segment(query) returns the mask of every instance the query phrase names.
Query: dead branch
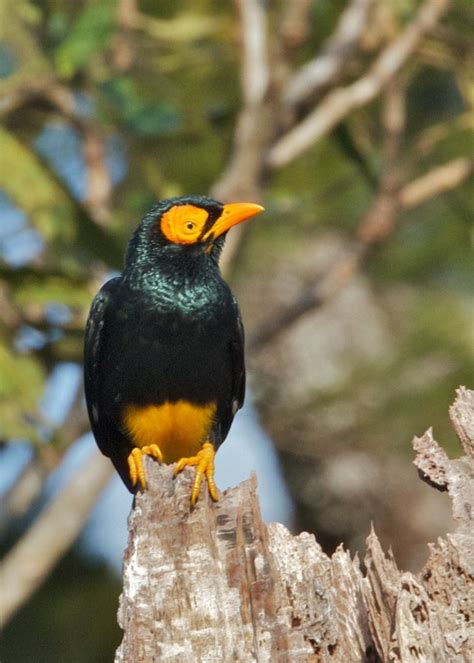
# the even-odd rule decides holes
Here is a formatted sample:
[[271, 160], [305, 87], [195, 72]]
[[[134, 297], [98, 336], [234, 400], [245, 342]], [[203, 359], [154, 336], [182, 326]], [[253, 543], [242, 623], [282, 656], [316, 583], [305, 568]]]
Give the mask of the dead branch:
[[431, 125], [427, 128], [420, 132], [419, 136], [415, 140], [413, 147], [412, 145], [411, 156], [418, 159], [427, 157], [440, 142], [446, 139], [457, 131], [474, 131], [474, 117], [471, 111], [469, 110], [456, 116], [452, 119]]
[[280, 34], [282, 47], [285, 52], [292, 51], [304, 42], [308, 36], [310, 21], [310, 14], [314, 4], [313, 0], [286, 0], [283, 7], [280, 25]]
[[[270, 72], [268, 56], [267, 27], [267, 15], [264, 6], [256, 0], [239, 0], [237, 4], [241, 27], [242, 54], [241, 71], [241, 84], [243, 104], [236, 122], [233, 149], [228, 163], [223, 173], [211, 188], [211, 195], [225, 202], [232, 200], [260, 200], [263, 159], [269, 141], [273, 132], [271, 118], [273, 110], [268, 98], [270, 83]], [[237, 251], [242, 235], [242, 226], [228, 238], [221, 261], [223, 272], [227, 271]]]
[[352, 0], [341, 15], [337, 27], [326, 43], [321, 53], [317, 55], [314, 59], [302, 66], [300, 70], [292, 76], [284, 93], [283, 103], [287, 106], [294, 107], [316, 96], [330, 84], [334, 84], [349, 59], [354, 53], [367, 26], [367, 18], [375, 0]]
[[119, 0], [116, 14], [117, 32], [114, 38], [112, 49], [112, 58], [114, 67], [121, 73], [128, 72], [134, 64], [136, 55], [134, 47], [132, 33], [137, 21], [138, 9], [136, 0]]
[[425, 0], [417, 15], [402, 32], [379, 56], [366, 75], [347, 87], [337, 89], [329, 93], [316, 108], [299, 124], [281, 137], [271, 148], [267, 157], [267, 166], [275, 168], [284, 166], [312, 146], [315, 142], [328, 133], [352, 111], [372, 101], [384, 88], [390, 80], [400, 69], [417, 48], [421, 40], [434, 26], [449, 6], [449, 0]]
[[233, 151], [227, 167], [222, 175], [212, 188], [212, 194], [217, 198], [224, 201], [249, 197], [256, 200], [260, 199], [260, 186], [262, 162], [262, 153], [268, 140], [266, 125], [267, 106], [266, 99], [270, 83], [270, 72], [268, 58], [267, 27], [267, 15], [264, 6], [256, 0], [238, 0], [237, 5], [240, 19], [242, 48], [241, 79], [241, 86], [243, 98], [243, 105], [236, 123]]
[[264, 322], [262, 326], [250, 335], [248, 345], [249, 351], [256, 351], [280, 334], [311, 310], [319, 308], [351, 281], [369, 255], [371, 248], [385, 240], [393, 231], [398, 210], [397, 189], [399, 185], [398, 158], [406, 121], [405, 108], [405, 86], [396, 80], [389, 84], [385, 93], [382, 114], [382, 124], [384, 129], [382, 173], [377, 191], [367, 213], [359, 224], [352, 246], [342, 254], [324, 274], [320, 274], [314, 282], [308, 282], [299, 297], [284, 309], [276, 312], [274, 316]]
[[474, 158], [462, 157], [450, 161], [442, 165], [431, 170], [403, 187], [398, 196], [400, 206], [404, 209], [412, 209], [418, 206], [424, 202], [445, 192], [452, 190], [467, 180], [474, 170]]
[[33, 457], [21, 472], [13, 485], [2, 497], [2, 501], [0, 507], [0, 532], [6, 529], [11, 522], [24, 516], [40, 494], [43, 487], [47, 474], [46, 468], [37, 457]]
[[95, 450], [73, 477], [58, 493], [44, 509], [27, 532], [3, 559], [0, 565], [0, 626], [6, 623], [30, 596], [45, 578], [58, 560], [70, 546], [79, 533], [112, 471], [112, 464]]
[[[455, 431], [467, 456], [474, 457], [474, 419], [472, 415], [474, 411], [474, 392], [461, 387], [457, 392], [457, 397], [449, 411], [451, 421]], [[474, 489], [474, 484], [471, 485]]]
[[357, 561], [340, 547], [331, 558], [324, 554], [312, 535], [303, 533], [293, 538], [283, 525], [262, 523], [257, 497], [255, 477], [226, 492], [219, 503], [213, 505], [204, 490], [196, 509], [190, 512], [189, 499], [192, 471], [174, 481], [171, 468], [146, 459], [150, 488], [138, 496], [129, 520], [129, 541], [124, 564], [124, 584], [119, 611], [119, 622], [125, 633], [116, 654], [115, 663], [166, 661], [171, 663], [225, 661], [335, 662], [352, 661], [434, 661], [467, 662], [474, 648], [474, 574], [472, 550], [474, 546], [472, 474], [474, 470], [474, 392], [460, 388], [450, 414], [468, 455], [451, 461], [428, 433], [413, 442], [418, 454], [415, 463], [423, 468], [433, 482], [443, 480], [452, 499], [458, 530], [430, 546], [428, 559], [420, 575], [400, 571], [391, 555], [384, 553], [374, 531], [368, 535], [364, 574]]
[[103, 224], [107, 221], [110, 214], [110, 205], [112, 193], [112, 181], [106, 163], [106, 139], [98, 124], [93, 119], [85, 117], [78, 113], [74, 96], [68, 88], [58, 82], [54, 77], [50, 76], [40, 81], [32, 81], [26, 86], [22, 86], [10, 93], [0, 108], [0, 115], [8, 116], [14, 113], [19, 108], [42, 101], [52, 105], [55, 110], [78, 132], [82, 140], [82, 148], [86, 171], [86, 195], [84, 201], [84, 205], [93, 220], [99, 224]]
[[76, 103], [73, 95], [69, 89], [59, 84], [48, 87], [44, 92], [44, 96], [56, 109], [78, 132], [82, 139], [82, 150], [84, 158], [86, 171], [86, 195], [84, 201], [84, 205], [93, 220], [99, 224], [105, 224], [110, 214], [110, 205], [112, 193], [112, 186], [111, 177], [106, 164], [106, 139], [98, 124], [91, 119], [83, 117], [77, 112]]

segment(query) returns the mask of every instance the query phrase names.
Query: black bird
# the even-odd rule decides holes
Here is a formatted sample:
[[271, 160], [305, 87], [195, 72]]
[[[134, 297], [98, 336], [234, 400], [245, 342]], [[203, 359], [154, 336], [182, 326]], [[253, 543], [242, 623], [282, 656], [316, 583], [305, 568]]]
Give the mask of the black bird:
[[85, 334], [85, 392], [90, 421], [98, 445], [103, 454], [110, 457], [126, 486], [132, 492], [147, 485], [142, 460], [145, 453], [167, 463], [177, 462], [175, 475], [188, 465], [198, 465], [190, 501], [195, 504], [205, 474], [211, 498], [218, 500], [218, 494], [213, 478], [215, 452], [226, 438], [235, 414], [243, 405], [245, 389], [244, 335], [238, 303], [220, 273], [218, 262], [227, 231], [233, 226], [261, 212], [262, 206], [248, 203], [223, 204], [203, 196], [188, 196], [164, 200], [155, 205], [142, 220], [129, 243], [122, 275], [107, 282], [95, 297], [90, 311]]

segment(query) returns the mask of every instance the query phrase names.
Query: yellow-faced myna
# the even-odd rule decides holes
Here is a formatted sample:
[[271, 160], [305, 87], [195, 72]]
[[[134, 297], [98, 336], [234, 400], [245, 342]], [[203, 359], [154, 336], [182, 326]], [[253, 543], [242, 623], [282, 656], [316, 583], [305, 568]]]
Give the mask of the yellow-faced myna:
[[263, 207], [247, 203], [222, 204], [207, 197], [188, 196], [165, 200], [154, 206], [142, 220], [129, 243], [123, 274], [107, 282], [94, 299], [88, 319], [85, 338], [85, 391], [91, 426], [100, 450], [111, 459], [130, 492], [146, 485], [142, 457], [146, 454], [166, 463], [177, 462], [175, 474], [188, 465], [198, 465], [190, 501], [196, 502], [204, 475], [212, 498], [216, 500], [218, 495], [213, 477], [215, 451], [226, 437], [236, 412], [243, 404], [245, 391], [244, 340], [241, 318], [236, 300], [220, 273], [218, 262], [227, 231], [233, 226], [259, 213]]

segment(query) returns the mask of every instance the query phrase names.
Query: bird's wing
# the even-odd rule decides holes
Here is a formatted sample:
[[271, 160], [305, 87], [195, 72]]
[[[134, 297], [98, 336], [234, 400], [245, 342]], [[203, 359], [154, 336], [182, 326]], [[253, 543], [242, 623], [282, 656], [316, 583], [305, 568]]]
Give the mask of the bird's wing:
[[234, 333], [231, 339], [230, 347], [231, 355], [233, 377], [232, 398], [232, 411], [233, 415], [244, 405], [245, 394], [246, 377], [244, 355], [244, 330], [241, 315], [236, 300], [234, 300], [237, 311], [236, 325]]
[[244, 357], [244, 331], [240, 314], [237, 303], [234, 299], [236, 313], [235, 322], [230, 338], [228, 347], [230, 363], [229, 363], [231, 374], [231, 383], [230, 400], [221, 401], [217, 439], [214, 441], [216, 448], [226, 439], [236, 412], [243, 406], [245, 395], [245, 385], [246, 379]]
[[94, 298], [86, 325], [84, 349], [84, 386], [87, 406], [92, 429], [98, 445], [103, 454], [109, 456], [111, 451], [107, 442], [108, 437], [103, 415], [100, 405], [100, 367], [104, 341], [107, 309], [113, 300], [114, 295], [120, 280], [120, 276], [107, 282]]

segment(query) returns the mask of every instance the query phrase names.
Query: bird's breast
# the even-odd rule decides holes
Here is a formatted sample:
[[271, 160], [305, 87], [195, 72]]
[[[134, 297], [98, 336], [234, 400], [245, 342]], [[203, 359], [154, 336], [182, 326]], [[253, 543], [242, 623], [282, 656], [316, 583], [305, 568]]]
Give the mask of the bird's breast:
[[207, 438], [213, 425], [216, 409], [216, 403], [212, 402], [202, 405], [197, 405], [185, 400], [179, 400], [175, 402], [166, 402], [159, 405], [150, 404], [144, 406], [130, 405], [124, 409], [123, 424], [134, 445], [140, 447], [157, 444], [163, 455], [164, 463], [172, 463], [184, 457], [196, 455]]
[[[158, 444], [166, 458], [181, 457], [186, 451], [199, 446], [211, 429], [214, 416], [221, 406], [231, 399], [232, 373], [229, 351], [229, 340], [234, 322], [233, 300], [225, 297], [221, 305], [214, 299], [202, 296], [200, 305], [196, 289], [188, 287], [181, 293], [175, 292], [174, 303], [166, 297], [167, 288], [152, 289], [149, 282], [147, 287], [138, 288], [123, 287], [119, 300], [120, 304], [110, 317], [103, 362], [103, 406], [113, 419], [120, 418], [120, 424], [137, 447]], [[186, 305], [193, 299], [196, 310]]]

